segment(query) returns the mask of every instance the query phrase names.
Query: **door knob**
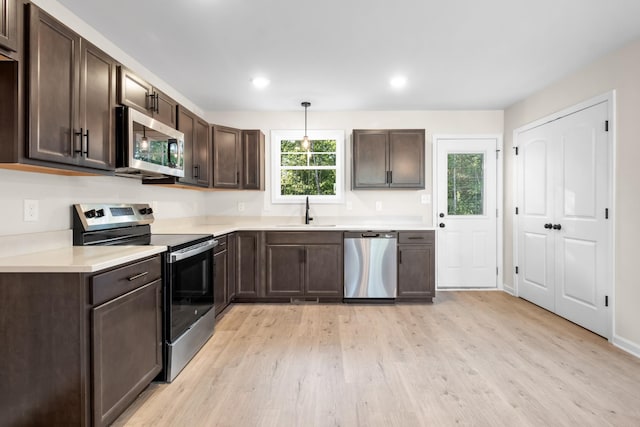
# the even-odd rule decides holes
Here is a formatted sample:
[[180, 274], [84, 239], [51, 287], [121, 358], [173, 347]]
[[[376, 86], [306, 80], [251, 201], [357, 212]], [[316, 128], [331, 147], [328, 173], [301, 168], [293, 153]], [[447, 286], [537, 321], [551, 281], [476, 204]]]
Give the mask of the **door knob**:
[[561, 228], [561, 224], [555, 224], [551, 227], [555, 230], [561, 230], [562, 226]]
[[549, 223], [545, 223], [547, 224], [544, 224], [544, 228], [547, 229], [552, 229], [553, 225], [554, 224]]
[[442, 218], [446, 215], [444, 213], [440, 213], [439, 216], [441, 218]]
[[439, 227], [441, 228], [445, 228], [445, 224], [443, 223], [439, 223]]

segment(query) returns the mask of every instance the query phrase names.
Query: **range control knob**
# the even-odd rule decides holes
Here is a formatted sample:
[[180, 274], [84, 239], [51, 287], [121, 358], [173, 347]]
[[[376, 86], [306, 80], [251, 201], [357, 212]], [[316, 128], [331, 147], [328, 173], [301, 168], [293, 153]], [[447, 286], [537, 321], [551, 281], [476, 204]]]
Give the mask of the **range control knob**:
[[98, 209], [100, 210], [96, 210], [95, 215], [97, 218], [104, 217], [105, 215], [104, 209]]
[[91, 209], [91, 210], [85, 212], [84, 214], [86, 218], [92, 218], [96, 217], [96, 213], [95, 209]]
[[147, 208], [147, 214], [152, 214], [153, 212], [152, 208], [148, 207], [150, 208]]
[[145, 215], [148, 214], [148, 210], [150, 209], [147, 208], [142, 208], [138, 210], [141, 215]]

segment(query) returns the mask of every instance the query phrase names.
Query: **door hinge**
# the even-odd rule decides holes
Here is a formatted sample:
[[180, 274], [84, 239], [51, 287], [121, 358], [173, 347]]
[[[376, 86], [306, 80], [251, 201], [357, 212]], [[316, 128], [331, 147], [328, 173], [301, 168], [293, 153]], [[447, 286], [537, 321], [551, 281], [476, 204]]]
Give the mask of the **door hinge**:
[[496, 275], [499, 275], [499, 269], [500, 268], [496, 267]]
[[499, 159], [499, 154], [501, 150], [500, 149], [496, 149], [496, 159]]
[[609, 130], [609, 122], [607, 119], [605, 122], [605, 131], [608, 132]]
[[516, 157], [519, 153], [519, 149], [516, 145], [516, 147], [513, 147], [515, 151], [515, 152]]
[[519, 208], [517, 207], [515, 207], [515, 214], [518, 215], [519, 213]]
[[608, 307], [609, 305], [608, 296], [605, 296], [605, 307]]
[[609, 219], [609, 210], [607, 207], [605, 210], [605, 219]]
[[517, 265], [515, 268], [515, 274], [519, 274], [519, 268]]

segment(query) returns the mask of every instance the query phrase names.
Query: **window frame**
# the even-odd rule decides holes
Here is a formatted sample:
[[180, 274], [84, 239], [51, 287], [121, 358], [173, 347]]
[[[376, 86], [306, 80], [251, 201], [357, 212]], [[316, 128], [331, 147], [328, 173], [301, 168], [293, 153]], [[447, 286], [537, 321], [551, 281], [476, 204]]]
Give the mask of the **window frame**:
[[[291, 195], [289, 196], [281, 194], [281, 140], [302, 140], [304, 135], [304, 130], [272, 130], [270, 142], [271, 151], [270, 155], [271, 159], [271, 202], [274, 204], [297, 204], [304, 203], [307, 195]], [[307, 135], [310, 140], [327, 140], [331, 139], [336, 141], [336, 184], [336, 194], [331, 196], [327, 195], [308, 195], [310, 202], [318, 204], [338, 204], [343, 203], [345, 191], [345, 168], [344, 164], [345, 142], [345, 130], [308, 130]]]

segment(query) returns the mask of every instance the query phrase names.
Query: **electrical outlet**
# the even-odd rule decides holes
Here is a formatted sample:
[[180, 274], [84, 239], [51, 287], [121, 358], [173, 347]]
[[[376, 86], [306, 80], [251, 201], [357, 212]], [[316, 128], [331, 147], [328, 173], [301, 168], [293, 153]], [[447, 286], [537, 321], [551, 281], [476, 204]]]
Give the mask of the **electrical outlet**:
[[243, 202], [238, 202], [238, 206], [237, 204], [238, 210], [239, 212], [243, 212], [245, 209], [245, 203]]
[[38, 200], [34, 200], [24, 199], [24, 222], [34, 222], [38, 221], [39, 213], [39, 204]]
[[424, 204], [430, 204], [431, 202], [431, 195], [429, 194], [422, 194], [421, 197], [421, 203]]
[[382, 202], [380, 201], [376, 201], [375, 204], [375, 210], [378, 211], [382, 211]]

